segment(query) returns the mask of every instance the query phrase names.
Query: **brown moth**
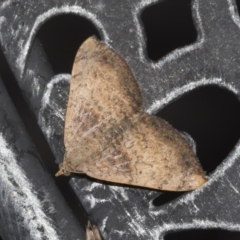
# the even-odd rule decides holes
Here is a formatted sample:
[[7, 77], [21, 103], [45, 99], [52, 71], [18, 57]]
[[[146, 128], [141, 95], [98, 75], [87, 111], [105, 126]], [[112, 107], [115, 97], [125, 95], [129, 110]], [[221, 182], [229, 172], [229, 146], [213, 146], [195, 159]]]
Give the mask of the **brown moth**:
[[73, 66], [69, 97], [65, 122], [64, 141], [66, 151], [64, 159], [56, 176], [63, 175], [68, 175], [72, 172], [86, 174], [91, 177], [106, 181], [170, 191], [186, 191], [195, 189], [203, 185], [206, 181], [205, 175], [193, 151], [181, 134], [165, 121], [155, 116], [151, 116], [145, 112], [142, 106], [142, 99], [140, 91], [132, 73], [123, 59], [106, 45], [91, 36], [82, 44], [77, 53]]
[[86, 240], [102, 240], [102, 239], [99, 232], [98, 228], [94, 225], [91, 225], [90, 221], [88, 221], [88, 224], [86, 228]]

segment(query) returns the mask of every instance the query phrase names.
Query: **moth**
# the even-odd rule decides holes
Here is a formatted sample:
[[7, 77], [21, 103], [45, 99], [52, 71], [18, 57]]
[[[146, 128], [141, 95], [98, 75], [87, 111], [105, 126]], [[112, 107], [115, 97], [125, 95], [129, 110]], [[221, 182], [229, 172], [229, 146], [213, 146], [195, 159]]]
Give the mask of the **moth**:
[[91, 225], [90, 221], [88, 221], [88, 224], [86, 228], [86, 240], [102, 240], [102, 239], [99, 232], [98, 228], [94, 225]]
[[74, 173], [85, 174], [96, 179], [123, 184], [132, 185], [161, 190], [174, 191], [184, 191], [193, 190], [202, 186], [207, 179], [192, 149], [182, 135], [169, 124], [161, 118], [147, 114], [143, 109], [140, 89], [130, 69], [124, 60], [108, 46], [94, 37], [89, 37], [80, 47], [76, 55], [73, 65], [69, 96], [66, 114], [64, 134], [65, 154], [64, 159], [56, 176]]

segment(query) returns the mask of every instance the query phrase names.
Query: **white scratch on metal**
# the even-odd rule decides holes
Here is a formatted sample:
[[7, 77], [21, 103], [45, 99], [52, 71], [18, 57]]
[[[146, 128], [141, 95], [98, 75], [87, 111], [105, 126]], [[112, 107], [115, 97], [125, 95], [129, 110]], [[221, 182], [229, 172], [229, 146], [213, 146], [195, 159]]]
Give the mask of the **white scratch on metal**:
[[108, 218], [109, 217], [106, 217], [101, 221], [101, 225], [100, 228], [102, 231], [103, 233], [106, 227], [106, 225]]
[[64, 114], [63, 110], [60, 106], [56, 106], [53, 101], [50, 101], [50, 97], [55, 84], [57, 84], [62, 81], [65, 81], [70, 82], [71, 76], [70, 74], [58, 74], [51, 78], [51, 79], [49, 82], [46, 86], [41, 102], [41, 106], [38, 117], [38, 122], [39, 124], [42, 128], [48, 139], [52, 136], [52, 126], [47, 125], [43, 116], [43, 112], [47, 106], [51, 108], [53, 110], [53, 114], [57, 117], [61, 119], [61, 121], [64, 121]]
[[104, 203], [109, 201], [109, 199], [105, 199], [105, 198], [100, 199], [95, 197], [90, 193], [86, 195], [85, 198], [85, 200], [91, 205], [89, 206], [91, 209], [94, 208], [97, 204], [101, 203]]
[[3, 41], [1, 32], [3, 31], [1, 29], [4, 22], [6, 22], [6, 18], [4, 16], [0, 16], [0, 39], [2, 43]]
[[235, 187], [234, 186], [229, 180], [226, 176], [225, 178], [229, 184], [229, 186], [233, 189], [235, 193], [239, 195], [239, 190]]
[[2, 10], [9, 6], [12, 2], [12, 0], [8, 0], [4, 1], [4, 2], [0, 4], [0, 9]]

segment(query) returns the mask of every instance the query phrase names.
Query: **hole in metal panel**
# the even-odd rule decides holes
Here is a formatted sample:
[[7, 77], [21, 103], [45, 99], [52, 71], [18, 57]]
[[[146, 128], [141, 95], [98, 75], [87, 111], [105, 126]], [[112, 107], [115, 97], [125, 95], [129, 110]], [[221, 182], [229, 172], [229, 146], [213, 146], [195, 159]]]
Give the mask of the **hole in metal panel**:
[[62, 73], [71, 73], [74, 58], [78, 49], [84, 40], [91, 36], [95, 35], [96, 37], [100, 38], [99, 33], [95, 27], [88, 19], [72, 14], [62, 15], [53, 18], [47, 21], [40, 29], [37, 35], [37, 37], [40, 41], [44, 50], [53, 69], [55, 74]]
[[194, 26], [191, 9], [191, 0], [166, 0], [150, 6], [144, 9], [141, 15], [141, 17], [143, 24], [147, 41], [147, 52], [148, 56], [151, 60], [156, 61], [172, 51], [176, 49], [193, 43], [197, 38], [197, 32]]
[[240, 16], [240, 0], [235, 0], [236, 1], [237, 9]]
[[240, 137], [240, 131], [239, 127], [240, 117], [240, 105], [236, 96], [228, 90], [212, 85], [210, 86], [202, 87], [194, 90], [184, 95], [176, 101], [171, 103], [160, 111], [157, 116], [161, 117], [166, 120], [177, 129], [188, 133], [195, 140], [196, 144], [197, 155], [204, 170], [209, 174], [223, 161], [234, 147]]
[[191, 239], [198, 240], [223, 240], [236, 240], [240, 239], [240, 232], [235, 232], [219, 229], [211, 229], [205, 230], [201, 229], [198, 229], [194, 230], [189, 230], [178, 232], [171, 233], [167, 234], [164, 238], [164, 240], [182, 240], [180, 239], [189, 240], [193, 240]]

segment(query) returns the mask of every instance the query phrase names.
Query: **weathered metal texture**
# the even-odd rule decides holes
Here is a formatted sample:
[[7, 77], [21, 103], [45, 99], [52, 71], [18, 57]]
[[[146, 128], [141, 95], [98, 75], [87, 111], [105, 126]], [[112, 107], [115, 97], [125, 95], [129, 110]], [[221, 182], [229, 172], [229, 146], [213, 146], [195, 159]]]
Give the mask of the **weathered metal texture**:
[[[26, 1], [13, 1], [9, 0], [2, 2], [0, 10], [0, 41], [9, 63], [22, 90], [27, 101], [33, 110], [55, 156], [58, 163], [63, 160], [63, 147], [62, 143], [64, 118], [69, 82], [69, 74], [54, 75], [41, 47], [38, 41], [35, 37], [39, 30], [49, 19], [62, 14], [73, 14], [86, 18], [93, 23], [99, 32], [102, 39], [126, 60], [133, 72], [142, 90], [145, 110], [150, 113], [155, 113], [178, 97], [200, 86], [212, 84], [226, 88], [240, 98], [240, 87], [239, 83], [240, 69], [240, 21], [234, 0], [192, 0], [192, 12], [198, 34], [198, 40], [191, 45], [175, 50], [154, 64], [145, 56], [145, 39], [139, 16], [140, 12], [147, 6], [156, 2], [151, 0], [117, 2], [112, 0], [90, 1], [65, 0], [40, 2]], [[187, 193], [167, 204], [157, 207], [153, 205], [152, 201], [160, 192], [101, 183], [84, 177], [73, 176], [70, 181], [71, 186], [91, 219], [97, 224], [104, 239], [161, 239], [169, 232], [189, 229], [210, 228], [217, 228], [240, 231], [240, 210], [239, 199], [240, 183], [239, 179], [240, 147], [239, 142], [229, 155], [217, 168], [211, 175], [207, 184], [201, 189]]]
[[0, 78], [0, 204], [0, 233], [3, 239], [26, 239], [83, 239], [84, 233], [83, 229], [79, 227], [79, 223], [74, 217], [56, 186], [51, 176], [48, 174], [40, 157], [27, 134], [25, 129], [11, 101]]

